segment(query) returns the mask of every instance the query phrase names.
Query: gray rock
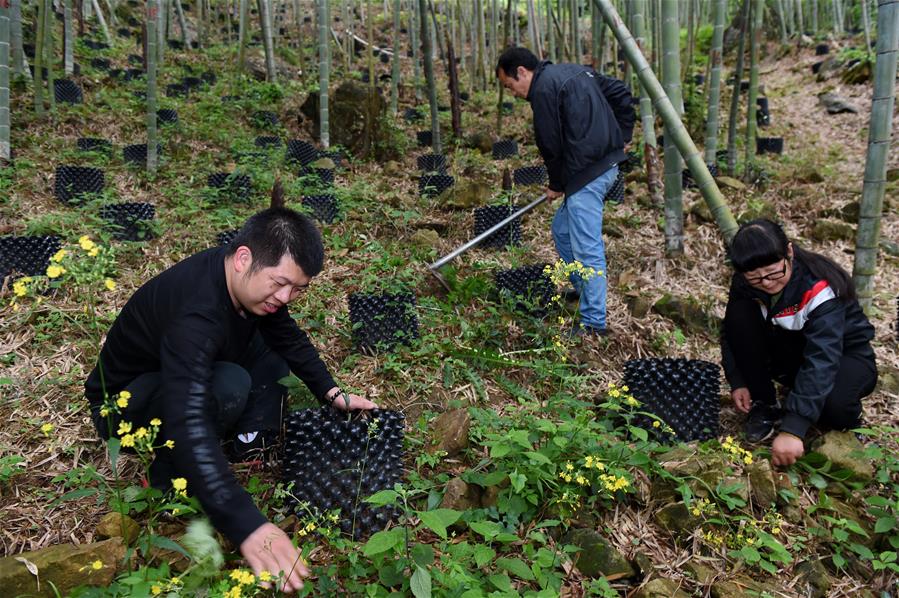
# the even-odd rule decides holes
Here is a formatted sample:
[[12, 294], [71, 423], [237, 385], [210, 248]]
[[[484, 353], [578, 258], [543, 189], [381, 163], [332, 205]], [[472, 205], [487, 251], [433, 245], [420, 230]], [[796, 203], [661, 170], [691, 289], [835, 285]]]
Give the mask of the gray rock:
[[[682, 446], [668, 451], [659, 457], [659, 464], [667, 471], [676, 477], [685, 479], [692, 492], [699, 498], [708, 497], [708, 488], [715, 488], [727, 476], [730, 465], [726, 458], [721, 454], [710, 453], [706, 454], [699, 453], [687, 446]], [[670, 502], [679, 499], [674, 483], [668, 480], [657, 479], [652, 482], [651, 499], [666, 502]]]
[[102, 539], [119, 537], [124, 539], [127, 544], [131, 544], [138, 537], [140, 530], [139, 526], [131, 517], [115, 512], [111, 512], [103, 517], [97, 527], [96, 532], [97, 536]]
[[[57, 595], [54, 591], [54, 586], [59, 595], [66, 595], [74, 588], [81, 585], [96, 586], [108, 586], [113, 580], [118, 568], [125, 556], [125, 546], [121, 538], [117, 537], [95, 543], [78, 545], [66, 544], [53, 546], [36, 551], [0, 558], [0, 585], [4, 596], [20, 596], [20, 595], [53, 597]], [[101, 566], [96, 570], [92, 565], [98, 560]], [[35, 575], [29, 569], [35, 569]]]
[[827, 594], [832, 584], [832, 580], [829, 575], [827, 570], [819, 559], [800, 562], [793, 570], [797, 575], [797, 580], [794, 587], [803, 597], [810, 598], [824, 598]]
[[483, 205], [488, 201], [492, 193], [492, 188], [488, 185], [480, 181], [472, 179], [469, 179], [460, 181], [451, 188], [451, 192], [448, 195], [446, 201], [442, 203], [443, 207], [461, 209], [469, 209]]
[[823, 241], [852, 240], [855, 236], [855, 230], [853, 226], [844, 222], [840, 222], [829, 220], [816, 220], [811, 233], [812, 238], [817, 241]]
[[872, 462], [861, 454], [864, 449], [863, 445], [852, 432], [831, 431], [819, 438], [813, 445], [812, 450], [822, 455], [832, 462], [835, 468], [840, 469], [844, 468], [852, 472], [853, 479], [865, 482], [872, 480], [874, 469]]
[[432, 443], [431, 452], [444, 451], [447, 457], [452, 457], [458, 454], [469, 446], [470, 415], [466, 409], [454, 409], [443, 413], [434, 420], [431, 433]]
[[667, 504], [654, 513], [653, 517], [655, 522], [678, 539], [682, 539], [688, 537], [692, 532], [698, 528], [701, 523], [701, 519], [692, 515], [689, 510], [683, 502], [676, 502]]
[[769, 584], [756, 581], [747, 577], [737, 576], [714, 582], [710, 589], [710, 594], [712, 598], [757, 598], [762, 595], [769, 595], [773, 596], [778, 594], [776, 586]]
[[878, 375], [877, 390], [881, 392], [885, 392], [893, 394], [899, 394], [899, 369], [888, 365], [878, 363]]
[[748, 189], [746, 185], [737, 179], [731, 177], [725, 176], [720, 176], [715, 178], [716, 182], [718, 183], [719, 187], [725, 187], [736, 190], [743, 190]]
[[751, 488], [751, 495], [754, 503], [758, 508], [766, 509], [777, 501], [777, 489], [769, 460], [765, 459], [754, 460], [754, 462], [746, 468]]
[[829, 57], [823, 61], [817, 74], [817, 81], [822, 82], [836, 74], [839, 70], [840, 66], [839, 61], [834, 57]]
[[626, 295], [625, 299], [628, 310], [634, 318], [642, 319], [647, 315], [652, 307], [652, 304], [648, 297], [635, 293], [631, 293]]
[[652, 308], [654, 312], [672, 321], [686, 331], [693, 332], [710, 332], [716, 330], [718, 325], [716, 318], [706, 313], [693, 297], [676, 297], [667, 293], [663, 297], [656, 301]]
[[479, 508], [481, 505], [481, 499], [478, 485], [469, 485], [460, 478], [453, 478], [446, 484], [445, 491], [441, 505], [442, 508], [453, 509], [458, 511], [462, 511]]
[[689, 598], [690, 594], [679, 588], [682, 585], [673, 580], [664, 578], [656, 578], [645, 584], [632, 594], [632, 598]]
[[583, 529], [575, 529], [568, 532], [564, 538], [564, 543], [576, 546], [582, 549], [578, 554], [575, 563], [578, 569], [583, 575], [593, 578], [602, 576], [611, 581], [618, 579], [631, 577], [637, 573], [626, 558], [602, 536], [593, 530]]
[[440, 236], [436, 231], [429, 229], [420, 229], [414, 233], [410, 240], [413, 245], [424, 248], [436, 248], [440, 240]]
[[826, 109], [829, 114], [836, 114], [848, 112], [851, 113], [858, 113], [858, 108], [851, 104], [844, 98], [834, 93], [827, 92], [818, 95], [819, 103]]
[[886, 174], [886, 178], [887, 182], [899, 181], [899, 168], [889, 168]]
[[700, 563], [694, 559], [684, 564], [683, 568], [695, 578], [698, 584], [704, 587], [713, 583], [718, 575], [716, 571], [710, 567]]

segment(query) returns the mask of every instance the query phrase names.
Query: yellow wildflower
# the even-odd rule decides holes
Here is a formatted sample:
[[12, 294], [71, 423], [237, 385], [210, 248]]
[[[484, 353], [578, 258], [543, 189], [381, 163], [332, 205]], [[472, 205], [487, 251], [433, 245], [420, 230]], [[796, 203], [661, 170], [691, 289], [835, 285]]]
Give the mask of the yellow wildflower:
[[130, 432], [132, 428], [132, 424], [129, 422], [122, 421], [119, 425], [117, 433], [120, 436], [126, 434]]
[[79, 244], [81, 248], [85, 251], [89, 251], [97, 246], [87, 235], [84, 235], [79, 238]]
[[116, 401], [117, 406], [122, 409], [127, 408], [128, 404], [128, 399], [125, 398], [120, 396]]
[[583, 476], [579, 474], [576, 477], [576, 482], [580, 485], [586, 485], [588, 484], [588, 480]]
[[152, 587], [151, 585], [151, 593], [155, 596], [159, 595], [163, 592], [161, 586], [157, 585], [153, 585]]
[[170, 439], [166, 441], [164, 446], [169, 449], [173, 449], [174, 447], [174, 441]]
[[126, 434], [121, 437], [121, 446], [126, 447], [134, 447], [135, 443], [134, 436], [131, 434]]
[[574, 466], [569, 462], [566, 462], [565, 469], [566, 467], [566, 470], [570, 471], [574, 470]]
[[157, 426], [157, 427], [161, 425], [161, 420], [158, 418], [154, 418], [149, 421], [151, 426]]
[[592, 455], [589, 455], [585, 457], [585, 466], [586, 468], [590, 468], [593, 466], [594, 458]]
[[122, 398], [128, 399], [132, 398], [132, 396], [130, 392], [126, 390], [122, 390], [119, 394], [119, 397]]
[[109, 278], [106, 278], [104, 282], [104, 286], [109, 290], [111, 291], [115, 289], [116, 285], [115, 281]]
[[49, 435], [54, 429], [54, 425], [50, 423], [44, 423], [40, 428], [41, 432], [46, 436], [50, 436]]
[[311, 532], [315, 531], [316, 527], [315, 523], [311, 522], [306, 525], [304, 529], [308, 532]]
[[224, 594], [224, 598], [241, 598], [241, 588], [239, 585], [231, 588]]
[[107, 407], [101, 407], [100, 411], [99, 412], [102, 417], [105, 417], [109, 415], [110, 411]]
[[181, 477], [182, 478], [176, 478], [171, 480], [172, 482], [173, 488], [177, 491], [181, 492], [185, 491], [187, 486], [187, 482], [185, 478]]
[[58, 265], [52, 264], [46, 269], [46, 276], [49, 278], [56, 278], [66, 272], [64, 268]]
[[262, 570], [259, 575], [259, 580], [263, 582], [269, 582], [273, 579], [272, 575], [269, 571], [265, 570]]
[[661, 424], [660, 423], [657, 419], [652, 422], [652, 426], [655, 428], [659, 428]]
[[139, 427], [134, 434], [135, 438], [140, 439], [142, 439], [146, 437], [148, 433], [147, 429], [144, 427]]
[[88, 256], [91, 257], [95, 257], [98, 255], [99, 251], [99, 247], [95, 246], [93, 248], [88, 251]]
[[58, 263], [62, 261], [62, 259], [66, 256], [68, 252], [64, 249], [60, 249], [51, 257], [51, 261]]
[[91, 566], [93, 570], [99, 570], [103, 568], [103, 564], [101, 560], [98, 559], [93, 562]]
[[20, 280], [13, 283], [13, 292], [16, 297], [22, 297], [26, 295], [28, 291], [27, 285]]

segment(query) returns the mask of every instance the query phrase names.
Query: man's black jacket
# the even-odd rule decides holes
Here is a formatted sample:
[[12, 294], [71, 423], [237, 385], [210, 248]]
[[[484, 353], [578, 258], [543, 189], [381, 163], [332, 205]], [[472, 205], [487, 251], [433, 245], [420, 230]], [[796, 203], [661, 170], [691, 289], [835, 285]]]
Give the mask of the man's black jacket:
[[[85, 388], [93, 412], [98, 412], [105, 392], [112, 397], [142, 373], [161, 372], [163, 380], [162, 436], [174, 440], [173, 459], [178, 473], [187, 479], [189, 491], [197, 497], [214, 526], [237, 546], [266, 520], [233, 475], [221, 447], [215, 424], [216, 407], [210, 390], [215, 361], [237, 362], [256, 333], [260, 333], [267, 346], [283, 357], [295, 374], [304, 381], [314, 395], [321, 400], [336, 384], [306, 335], [291, 317], [286, 306], [267, 316], [242, 315], [235, 309], [226, 285], [225, 270], [225, 249], [220, 247], [198, 253], [171, 267], [146, 283], [129, 299], [110, 330], [100, 354], [99, 362], [86, 381]], [[105, 439], [107, 431], [98, 430]]]
[[[771, 333], [801, 335], [805, 341], [802, 362], [784, 406], [785, 411], [780, 430], [803, 438], [809, 426], [817, 422], [826, 399], [833, 388], [843, 354], [852, 354], [874, 362], [874, 353], [870, 343], [875, 331], [857, 301], [838, 298], [827, 282], [814, 276], [797, 254], [792, 261], [793, 271], [789, 281], [779, 297], [771, 304], [773, 297], [750, 286], [740, 273], [733, 275], [728, 302], [750, 300], [757, 303]], [[722, 333], [722, 362], [727, 380], [733, 389], [748, 386]]]
[[553, 64], [544, 60], [534, 72], [527, 98], [533, 110], [536, 143], [548, 171], [549, 188], [555, 191], [563, 191], [570, 196], [626, 158], [624, 147], [631, 138], [636, 117], [629, 90], [620, 80], [597, 74], [592, 68], [574, 64]]

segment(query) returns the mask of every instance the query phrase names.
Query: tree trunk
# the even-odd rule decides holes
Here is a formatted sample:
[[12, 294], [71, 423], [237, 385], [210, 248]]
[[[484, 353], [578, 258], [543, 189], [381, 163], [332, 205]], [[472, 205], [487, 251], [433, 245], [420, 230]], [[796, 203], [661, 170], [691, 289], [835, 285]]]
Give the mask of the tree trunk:
[[97, 19], [101, 27], [101, 30], [103, 34], [107, 44], [112, 44], [112, 42], [108, 28], [104, 17], [101, 9], [97, 1], [98, 0], [91, 0], [92, 7], [96, 14]]
[[[647, 179], [647, 186], [653, 206], [661, 210], [664, 205], [664, 198], [662, 182], [660, 178], [660, 164], [654, 125], [655, 120], [652, 107], [652, 100], [641, 82], [638, 86], [640, 95], [640, 111], [642, 127], [644, 157]], [[645, 0], [631, 0], [633, 4], [632, 16], [635, 42], [642, 56], [646, 57], [644, 32], [644, 22]], [[594, 6], [594, 12], [599, 13], [598, 9]]]
[[73, 26], [71, 0], [63, 0], [64, 20], [64, 72], [66, 76], [72, 76], [74, 67], [74, 30]]
[[777, 0], [777, 9], [778, 19], [780, 23], [781, 35], [781, 42], [784, 46], [789, 43], [789, 35], [787, 27], [787, 21], [785, 17], [784, 11], [783, 0]]
[[707, 123], [705, 139], [705, 159], [707, 164], [717, 164], [717, 144], [719, 113], [721, 72], [723, 60], [723, 39], [724, 25], [727, 7], [727, 0], [714, 0], [713, 7], [713, 17], [714, 25], [710, 55], [710, 68], [707, 119]]
[[421, 101], [421, 87], [420, 83], [421, 75], [421, 70], [419, 58], [418, 35], [419, 24], [420, 20], [418, 0], [411, 0], [412, 6], [409, 30], [410, 42], [412, 49], [413, 75], [413, 80], [414, 94], [416, 101]]
[[157, 60], [158, 54], [155, 46], [158, 42], [157, 29], [159, 18], [159, 0], [147, 0], [146, 11], [146, 34], [147, 46], [146, 53], [147, 63], [146, 67], [147, 87], [147, 111], [146, 115], [147, 133], [147, 170], [151, 175], [155, 175], [158, 161], [157, 150], [157, 85], [156, 81], [157, 69]]
[[537, 36], [535, 24], [536, 24], [536, 17], [534, 4], [534, 0], [527, 0], [528, 29], [529, 47], [535, 54], [539, 56], [538, 49], [537, 51], [538, 45]]
[[693, 57], [695, 42], [695, 36], [694, 17], [695, 5], [693, 0], [687, 0], [687, 37], [686, 60], [681, 70], [682, 76], [683, 86], [688, 88], [692, 87], [692, 75]]
[[741, 93], [741, 84], [744, 67], [745, 41], [749, 30], [750, 4], [751, 0], [743, 0], [742, 7], [741, 33], [738, 44], [736, 67], [733, 74], [734, 80], [729, 114], [727, 156], [727, 167], [729, 176], [736, 176], [736, 151], [737, 125], [739, 109], [739, 101]]
[[815, 37], [818, 33], [818, 0], [811, 0], [812, 12], [812, 32]]
[[0, 0], [0, 167], [5, 167], [11, 160], [10, 125], [10, 71], [9, 67], [10, 59], [10, 5], [8, 0]]
[[[547, 0], [546, 4], [547, 34], [547, 40], [549, 57], [553, 62], [557, 61], [557, 48], [555, 30], [553, 26], [552, 6], [550, 1]], [[509, 13], [508, 19], [511, 20], [511, 16]], [[509, 0], [509, 5], [511, 5], [511, 0]], [[508, 40], [508, 33], [506, 37]]]
[[[175, 6], [181, 35], [181, 41], [186, 49], [190, 49], [190, 42], [187, 27], [186, 20], [181, 2], [180, 0], [172, 0]], [[195, 10], [199, 10], [198, 5]]]
[[463, 133], [461, 123], [461, 108], [460, 104], [458, 75], [455, 62], [455, 54], [451, 39], [448, 36], [446, 40], [447, 52], [447, 66], [449, 82], [449, 87], [451, 107], [451, 124], [454, 135], [456, 139], [462, 139]]
[[43, 56], [44, 54], [44, 35], [46, 3], [42, 0], [37, 0], [37, 21], [35, 43], [34, 86], [35, 112], [40, 117], [44, 114], [44, 104], [43, 100], [44, 86], [44, 80], [42, 75], [44, 64]]
[[44, 33], [44, 61], [47, 74], [47, 84], [48, 100], [51, 113], [55, 112], [56, 107], [55, 94], [55, 90], [54, 55], [55, 51], [53, 33], [54, 12], [53, 11], [53, 0], [43, 0], [46, 4], [44, 15], [45, 21], [43, 33]]
[[887, 158], [889, 153], [895, 94], [895, 82], [899, 52], [899, 0], [878, 0], [877, 41], [874, 83], [867, 155], [857, 234], [853, 276], [860, 302], [865, 311], [869, 311], [873, 303], [874, 289], [874, 277], [877, 271], [877, 259], [886, 180]]
[[401, 75], [400, 71], [401, 45], [400, 41], [401, 15], [401, 0], [393, 0], [393, 25], [394, 53], [391, 64], [391, 85], [390, 108], [392, 114], [396, 115], [398, 111], [399, 80]]
[[[436, 85], [434, 74], [432, 48], [431, 37], [428, 22], [426, 18], [422, 18], [420, 34], [422, 42], [422, 52], [424, 60], [424, 68], [428, 92], [431, 116], [432, 148], [434, 154], [442, 154], [442, 149], [438, 117], [439, 115], [437, 102]], [[427, 8], [426, 4], [427, 0], [418, 0], [419, 4], [419, 10], [422, 15], [426, 15]]]
[[[167, 0], [158, 0], [157, 5], [158, 10], [156, 27], [157, 59], [157, 68], [163, 65], [164, 59], [167, 36], [167, 32], [166, 28], [167, 22]], [[96, 2], [96, 0], [91, 1]]]
[[329, 132], [328, 100], [329, 95], [330, 54], [329, 45], [330, 22], [328, 6], [328, 0], [317, 0], [318, 6], [317, 14], [318, 24], [319, 68], [319, 98], [320, 136], [321, 145], [326, 149], [330, 147]]
[[759, 70], [758, 66], [760, 49], [762, 38], [762, 31], [764, 4], [764, 0], [750, 0], [753, 1], [750, 28], [750, 80], [747, 101], [747, 122], [745, 140], [745, 151], [744, 180], [748, 182], [752, 176], [757, 125], [756, 120]]
[[610, 0], [593, 0], [594, 5], [599, 8], [607, 24], [618, 40], [625, 55], [632, 65], [641, 83], [649, 93], [657, 112], [661, 117], [666, 127], [666, 136], [673, 139], [679, 153], [686, 157], [686, 162], [725, 240], [729, 243], [738, 228], [736, 222], [715, 182], [703, 160], [702, 155], [690, 137], [679, 117], [677, 111], [663, 89], [630, 33], [624, 25]]
[[23, 75], [29, 80], [31, 80], [31, 75], [27, 63], [27, 59], [24, 53], [22, 34], [22, 27], [21, 0], [11, 0], [11, 49], [13, 58], [14, 72], [17, 75]]
[[369, 87], [373, 89], [376, 88], [376, 83], [374, 61], [374, 51], [375, 43], [373, 23], [374, 18], [373, 11], [372, 0], [367, 0], [365, 14], [366, 35], [368, 39], [367, 55], [367, 65], [369, 76]]
[[271, 21], [269, 17], [269, 0], [257, 0], [257, 10], [258, 10], [264, 49], [267, 80], [272, 83], [277, 83], [277, 73], [275, 65], [274, 50]]
[[862, 16], [866, 45], [866, 53], [869, 57], [871, 54], [871, 45], [870, 22], [867, 4], [867, 0], [861, 0]]
[[239, 73], [244, 71], [246, 64], [245, 56], [248, 24], [248, 0], [239, 0], [238, 23], [238, 47], [237, 70]]
[[573, 63], [580, 64], [583, 55], [578, 14], [578, 0], [571, 0], [569, 6], [571, 21], [571, 33], [572, 43]]
[[[682, 179], [683, 162], [674, 142], [672, 133], [666, 126], [664, 140], [664, 163], [665, 167], [664, 186], [665, 207], [664, 211], [666, 255], [677, 256], [683, 254], [683, 224]], [[678, 0], [662, 0], [662, 19], [663, 83], [664, 90], [674, 108], [679, 120], [683, 113], [683, 106], [681, 86], [680, 51], [680, 29], [678, 21]]]
[[797, 28], [800, 39], [803, 34], [804, 36], [805, 30], [802, 5], [802, 0], [796, 0], [795, 4], [796, 10], [796, 14]]

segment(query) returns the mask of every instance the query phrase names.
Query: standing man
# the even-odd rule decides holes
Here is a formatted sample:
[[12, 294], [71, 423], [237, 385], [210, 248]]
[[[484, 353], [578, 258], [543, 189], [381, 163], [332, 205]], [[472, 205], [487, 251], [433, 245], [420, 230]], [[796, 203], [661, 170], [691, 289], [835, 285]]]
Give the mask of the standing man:
[[337, 385], [308, 338], [291, 317], [287, 305], [299, 296], [323, 267], [324, 251], [320, 234], [311, 220], [285, 207], [274, 206], [249, 218], [229, 245], [200, 252], [167, 269], [137, 290], [121, 311], [108, 334], [96, 366], [84, 384], [94, 423], [102, 438], [120, 435], [123, 447], [134, 443], [129, 432], [147, 426], [159, 426], [158, 446], [150, 471], [150, 482], [156, 488], [185, 490], [196, 496], [213, 525], [239, 549], [257, 576], [263, 571], [284, 576], [284, 591], [302, 589], [301, 578], [309, 573], [289, 537], [263, 515], [232, 474], [221, 441], [232, 440], [239, 450], [280, 429], [284, 388], [277, 382], [292, 370], [321, 402], [342, 409], [372, 409], [376, 405], [361, 397], [344, 393]]
[[572, 332], [605, 336], [608, 331], [606, 320], [606, 264], [602, 230], [604, 198], [618, 177], [618, 164], [626, 159], [624, 148], [631, 138], [636, 117], [627, 87], [620, 81], [597, 74], [592, 68], [574, 64], [553, 65], [550, 61], [540, 62], [532, 52], [522, 47], [510, 47], [500, 56], [496, 69], [500, 83], [516, 97], [527, 99], [532, 106], [536, 144], [545, 163], [549, 180], [546, 195], [550, 201], [566, 197], [553, 218], [552, 231], [557, 252], [566, 263], [579, 262], [598, 274], [583, 278], [573, 274], [572, 282], [580, 295], [580, 325]]

